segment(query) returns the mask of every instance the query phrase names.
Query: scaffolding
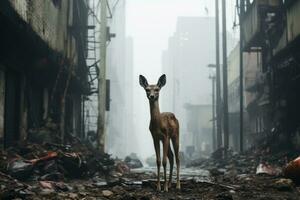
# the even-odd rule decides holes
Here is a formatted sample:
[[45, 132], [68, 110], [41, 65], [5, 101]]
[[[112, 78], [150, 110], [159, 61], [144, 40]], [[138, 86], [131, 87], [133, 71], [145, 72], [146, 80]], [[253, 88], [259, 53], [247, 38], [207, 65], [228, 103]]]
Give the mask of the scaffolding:
[[[100, 32], [101, 22], [98, 17], [100, 14], [101, 0], [88, 0], [88, 21], [89, 27], [87, 31], [87, 36], [86, 40], [87, 46], [86, 52], [87, 58], [86, 56], [86, 61], [88, 68], [88, 79], [90, 87], [90, 93], [86, 100], [84, 104], [84, 119], [85, 129], [84, 127], [85, 137], [87, 132], [92, 131], [97, 131], [97, 119], [99, 115], [98, 106], [98, 98], [99, 88], [98, 84], [100, 59]], [[118, 4], [120, 0], [114, 0], [112, 1], [106, 0], [107, 10], [108, 14], [107, 18], [112, 20], [113, 16], [113, 12]], [[109, 28], [107, 28], [107, 46], [113, 37], [116, 35], [109, 32]]]
[[99, 58], [99, 45], [100, 43], [98, 38], [99, 30], [100, 21], [98, 18], [97, 13], [99, 13], [99, 9], [100, 1], [98, 0], [89, 0], [88, 5], [89, 6], [88, 11], [88, 23], [90, 28], [88, 28], [86, 41], [87, 45], [86, 53], [87, 57], [86, 56], [86, 61], [88, 68], [88, 79], [91, 91], [89, 95], [86, 99], [85, 106], [85, 134], [91, 131], [96, 131], [97, 127], [97, 120], [98, 110], [97, 106], [98, 96], [97, 97], [98, 89], [98, 80], [97, 80], [99, 73], [99, 68], [98, 66], [100, 61]]

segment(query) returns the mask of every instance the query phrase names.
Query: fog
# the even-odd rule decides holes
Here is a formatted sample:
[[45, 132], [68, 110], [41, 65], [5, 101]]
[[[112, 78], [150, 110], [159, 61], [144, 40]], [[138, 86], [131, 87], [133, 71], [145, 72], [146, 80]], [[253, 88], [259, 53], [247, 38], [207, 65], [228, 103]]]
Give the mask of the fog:
[[0, 199], [48, 199], [254, 199], [280, 199], [299, 200], [300, 192], [300, 0], [47, 0], [0, 0], [0, 146]]
[[[167, 83], [160, 93], [160, 112], [170, 111], [175, 113], [180, 123], [180, 145], [181, 151], [185, 151], [187, 146], [195, 146], [196, 151], [211, 151], [211, 105], [212, 100], [211, 95], [212, 91], [211, 82], [208, 77], [214, 72], [207, 68], [208, 64], [215, 63], [215, 14], [214, 1], [210, 0], [118, 0], [109, 2], [113, 16], [108, 22], [111, 32], [116, 34], [109, 44], [107, 52], [107, 78], [111, 80], [110, 97], [110, 109], [107, 113], [107, 151], [115, 156], [123, 157], [133, 152], [142, 158], [146, 158], [154, 154], [153, 140], [148, 127], [150, 118], [149, 105], [144, 89], [139, 84], [138, 76], [141, 74], [145, 76], [150, 84], [156, 83], [161, 74], [165, 73], [167, 77]], [[228, 0], [227, 4], [228, 53], [236, 43], [239, 31], [232, 28], [235, 17], [235, 0]]]

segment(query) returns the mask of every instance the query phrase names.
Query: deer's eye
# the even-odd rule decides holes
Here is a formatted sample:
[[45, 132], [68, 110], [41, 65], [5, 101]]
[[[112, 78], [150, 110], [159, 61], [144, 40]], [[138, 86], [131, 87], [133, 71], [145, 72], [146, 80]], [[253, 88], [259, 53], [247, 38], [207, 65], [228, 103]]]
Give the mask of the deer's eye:
[[149, 93], [151, 91], [148, 89], [146, 89], [146, 92]]
[[155, 92], [159, 92], [159, 89], [155, 89]]

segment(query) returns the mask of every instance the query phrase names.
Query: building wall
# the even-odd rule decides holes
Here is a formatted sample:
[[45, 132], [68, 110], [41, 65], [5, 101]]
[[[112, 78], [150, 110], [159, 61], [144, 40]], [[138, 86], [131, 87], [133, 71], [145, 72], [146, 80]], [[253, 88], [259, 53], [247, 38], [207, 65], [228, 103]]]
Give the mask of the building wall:
[[2, 138], [3, 140], [4, 134], [4, 115], [5, 111], [4, 113], [5, 97], [5, 74], [0, 65], [0, 138]]
[[230, 53], [227, 59], [228, 67], [228, 83], [229, 85], [233, 82], [238, 78], [239, 78], [239, 69], [240, 59], [239, 53], [240, 53], [239, 49], [239, 45], [238, 43]]
[[[108, 113], [107, 146], [107, 151], [118, 157], [124, 157], [133, 152], [135, 145], [135, 140], [133, 124], [133, 71], [133, 39], [126, 36], [126, 32], [125, 28], [126, 24], [126, 0], [120, 0], [112, 12], [113, 17], [108, 21], [111, 33], [115, 33], [116, 37], [111, 39], [111, 41], [107, 49], [107, 76], [110, 81], [110, 110]], [[114, 5], [117, 1], [109, 1], [110, 5]]]
[[[256, 99], [256, 93], [247, 91], [247, 89], [258, 84], [258, 81], [260, 81], [262, 74], [262, 67], [261, 54], [258, 52], [247, 53], [243, 53], [244, 71], [244, 86], [246, 90], [244, 96], [245, 94], [244, 103], [246, 108], [252, 101]], [[239, 47], [238, 43], [234, 49], [233, 49], [228, 57], [228, 83], [229, 91], [228, 95], [231, 100], [229, 102], [229, 109], [233, 112], [238, 111], [239, 107], [235, 104], [240, 102], [236, 100], [239, 98], [239, 75], [240, 71], [239, 70], [240, 62]]]
[[62, 51], [65, 44], [66, 37], [67, 33], [67, 28], [68, 18], [67, 14], [69, 14], [68, 1], [58, 1], [60, 5], [55, 5], [54, 1], [50, 0], [39, 1], [11, 0], [11, 2], [14, 8], [24, 21], [28, 23], [38, 35], [54, 49]]
[[[256, 54], [257, 64], [255, 65], [250, 64], [248, 69], [245, 66], [245, 71], [249, 73], [250, 78], [245, 80], [245, 84], [253, 85], [252, 89], [246, 91], [246, 97], [249, 101], [245, 102], [249, 116], [250, 133], [252, 138], [259, 136], [259, 139], [267, 139], [271, 135], [275, 137], [277, 145], [286, 145], [286, 147], [292, 147], [293, 140], [299, 129], [300, 123], [298, 115], [300, 110], [299, 101], [300, 97], [299, 92], [299, 76], [300, 72], [298, 59], [300, 54], [299, 44], [300, 40], [299, 12], [300, 8], [300, 0], [291, 0], [281, 1], [276, 0], [272, 1], [252, 1], [266, 4], [258, 10], [255, 14], [250, 10], [256, 6], [250, 6], [242, 20], [240, 23], [251, 29], [254, 23], [250, 24], [247, 18], [256, 19], [261, 25], [257, 34], [249, 35], [249, 43], [244, 45], [245, 50], [253, 51], [250, 56], [256, 57], [254, 51], [258, 50], [252, 47], [259, 47], [260, 54]], [[254, 68], [259, 71], [258, 76], [253, 73]], [[269, 9], [272, 9], [273, 16], [268, 15]], [[271, 20], [265, 20], [267, 15]], [[269, 34], [264, 34], [267, 28]]]
[[68, 58], [72, 60], [72, 64], [73, 63], [77, 64], [78, 54], [76, 50], [76, 40], [71, 34], [72, 31], [80, 29], [86, 24], [86, 17], [82, 14], [80, 21], [76, 20], [75, 22], [74, 10], [80, 11], [79, 6], [86, 6], [86, 1], [80, 1], [68, 0], [70, 1], [60, 0], [56, 1], [50, 0], [37, 1], [19, 0], [11, 0], [9, 1], [14, 9], [25, 22], [34, 30], [50, 48], [56, 51], [61, 53]]
[[[263, 75], [262, 70], [262, 65], [261, 54], [258, 52], [255, 52], [251, 53], [245, 53], [243, 54], [244, 58], [244, 81], [245, 89], [247, 89], [254, 86], [256, 89], [260, 83], [261, 85], [261, 80]], [[257, 98], [257, 93], [258, 91], [251, 92], [247, 91], [245, 91], [245, 99], [244, 103], [246, 107]]]
[[[299, 149], [299, 143], [297, 139], [300, 125], [300, 121], [298, 116], [300, 111], [299, 78], [300, 74], [299, 61], [300, 50], [299, 46], [300, 38], [300, 30], [299, 21], [300, 17], [299, 13], [300, 9], [300, 0], [296, 0], [292, 1], [284, 1], [284, 5], [281, 11], [285, 17], [282, 23], [276, 23], [275, 26], [282, 26], [286, 28], [281, 34], [282, 36], [280, 41], [272, 45], [270, 49], [275, 45], [280, 48], [275, 49], [276, 54], [267, 57], [267, 55], [263, 55], [263, 59], [270, 61], [264, 64], [269, 68], [270, 74], [272, 74], [272, 80], [268, 82], [267, 88], [270, 89], [263, 94], [269, 97], [270, 106], [268, 112], [264, 112], [264, 114], [269, 116], [270, 120], [267, 127], [271, 133], [272, 128], [276, 133], [280, 133], [286, 137], [280, 140], [282, 142], [287, 141], [285, 145], [295, 149]], [[274, 32], [267, 40], [277, 37], [278, 33]], [[265, 120], [263, 124], [266, 124]]]
[[[252, 106], [249, 111], [249, 104], [255, 104], [254, 102], [258, 100], [258, 90], [260, 78], [262, 74], [261, 65], [261, 59], [260, 54], [256, 52], [250, 53], [243, 53], [244, 83], [244, 130], [246, 141], [248, 140], [247, 137], [253, 137], [253, 133], [257, 135], [257, 126], [260, 126], [262, 117], [260, 112], [252, 111]], [[239, 125], [240, 101], [240, 80], [239, 76], [240, 68], [240, 58], [239, 43], [230, 54], [228, 58], [228, 101], [229, 117], [230, 139], [230, 145], [233, 149], [238, 150], [239, 148], [239, 134], [240, 130]]]
[[176, 66], [177, 50], [177, 41], [176, 43], [177, 37], [173, 36], [169, 38], [168, 47], [168, 49], [162, 52], [162, 73], [166, 74], [167, 83], [165, 87], [168, 88], [164, 90], [164, 94], [161, 103], [163, 110], [175, 112], [176, 109], [175, 102], [176, 95], [179, 91], [178, 84], [178, 79], [175, 78], [176, 73], [175, 64]]
[[185, 150], [187, 146], [194, 146], [197, 153], [203, 152], [201, 153], [207, 152], [205, 153], [211, 152], [212, 148], [212, 120], [211, 122], [212, 116], [212, 105], [197, 105], [187, 104], [185, 107], [187, 115], [187, 128], [189, 132], [186, 137], [186, 142], [182, 147], [183, 150]]
[[241, 112], [240, 111], [240, 80], [238, 76], [235, 80], [228, 84], [228, 109], [229, 113]]
[[[51, 0], [39, 1], [12, 0], [10, 1], [1, 1], [0, 18], [3, 29], [0, 33], [1, 38], [0, 55], [0, 65], [5, 65], [5, 77], [0, 73], [0, 135], [4, 135], [5, 145], [11, 145], [20, 140], [26, 140], [29, 132], [34, 132], [33, 129], [37, 129], [46, 126], [47, 117], [51, 118], [55, 123], [59, 124], [63, 106], [62, 107], [61, 100], [66, 86], [68, 86], [68, 92], [66, 96], [75, 93], [79, 94], [79, 101], [81, 101], [81, 95], [85, 92], [82, 88], [86, 87], [85, 77], [86, 73], [85, 54], [85, 39], [87, 8], [84, 1], [49, 1]], [[72, 125], [67, 118], [63, 124], [69, 134], [72, 130]], [[48, 91], [47, 100], [43, 92], [47, 89]], [[1, 124], [5, 124], [5, 134], [1, 131], [3, 126]], [[75, 123], [82, 123], [79, 119]], [[67, 99], [66, 104], [71, 103]], [[69, 77], [71, 81], [67, 84]], [[5, 95], [2, 93], [5, 89]], [[71, 71], [72, 67], [75, 71]]]

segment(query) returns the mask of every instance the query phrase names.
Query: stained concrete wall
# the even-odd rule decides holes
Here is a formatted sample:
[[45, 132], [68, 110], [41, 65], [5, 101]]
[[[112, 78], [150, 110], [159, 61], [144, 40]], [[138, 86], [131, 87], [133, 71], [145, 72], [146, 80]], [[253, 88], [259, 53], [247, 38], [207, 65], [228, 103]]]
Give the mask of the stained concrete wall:
[[76, 50], [77, 42], [72, 35], [72, 31], [84, 28], [86, 27], [80, 27], [86, 24], [84, 21], [86, 17], [82, 16], [81, 21], [75, 21], [74, 10], [79, 12], [78, 6], [86, 6], [86, 1], [60, 0], [55, 1], [53, 0], [31, 1], [27, 0], [10, 0], [11, 5], [21, 18], [32, 27], [32, 28], [48, 45], [52, 49], [61, 53], [68, 58], [71, 59], [74, 64], [77, 64], [78, 60], [78, 55]]
[[[239, 45], [238, 43], [235, 49], [231, 52], [228, 58], [228, 84], [229, 94], [228, 92], [229, 100], [229, 112], [239, 112], [239, 75], [239, 67], [240, 63], [239, 62], [240, 58], [239, 51]], [[253, 53], [243, 53], [244, 71], [244, 88], [247, 89], [254, 86], [260, 79], [262, 71], [262, 64], [261, 57], [260, 53], [255, 52]], [[244, 102], [246, 108], [252, 101], [256, 99], [256, 93], [245, 91], [244, 94]]]
[[1, 69], [1, 65], [0, 67], [0, 138], [3, 138], [4, 134], [4, 115], [5, 109], [4, 111], [5, 95], [5, 75], [4, 70]]

